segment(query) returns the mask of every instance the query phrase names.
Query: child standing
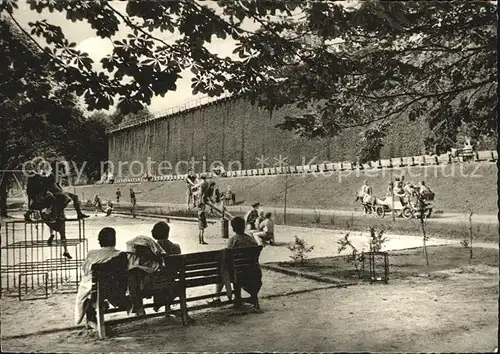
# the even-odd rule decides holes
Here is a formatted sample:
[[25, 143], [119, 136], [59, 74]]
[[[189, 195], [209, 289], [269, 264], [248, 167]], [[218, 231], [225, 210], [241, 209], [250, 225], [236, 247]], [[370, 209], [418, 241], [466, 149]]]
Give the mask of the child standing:
[[207, 245], [205, 244], [209, 244], [204, 241], [204, 229], [207, 228], [207, 223], [205, 211], [205, 204], [203, 203], [199, 203], [198, 208], [199, 208], [198, 212], [198, 216], [199, 236], [199, 244]]

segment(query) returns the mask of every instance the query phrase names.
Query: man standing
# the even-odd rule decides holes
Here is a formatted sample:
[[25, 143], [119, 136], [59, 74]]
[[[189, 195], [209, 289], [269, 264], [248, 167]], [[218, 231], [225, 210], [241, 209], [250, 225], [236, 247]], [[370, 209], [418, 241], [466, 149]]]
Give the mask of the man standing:
[[187, 190], [186, 191], [187, 203], [187, 207], [189, 210], [191, 201], [193, 200], [193, 206], [196, 207], [194, 200], [193, 191], [192, 187], [194, 187], [196, 183], [196, 176], [191, 168], [190, 170], [189, 168], [188, 173], [186, 180], [186, 186]]
[[135, 193], [131, 187], [130, 189], [130, 201], [132, 205], [132, 207], [131, 212], [134, 218], [136, 217], [135, 212], [137, 200], [136, 202], [136, 191]]
[[200, 178], [200, 182], [198, 183], [192, 188], [194, 192], [198, 199], [199, 204], [200, 203], [204, 203], [206, 204], [208, 200], [208, 196], [206, 195], [207, 189], [208, 191], [209, 184], [206, 179], [208, 178], [204, 175], [203, 174]]
[[119, 204], [120, 196], [121, 198], [121, 193], [120, 188], [117, 188], [116, 194], [116, 198], [117, 204]]

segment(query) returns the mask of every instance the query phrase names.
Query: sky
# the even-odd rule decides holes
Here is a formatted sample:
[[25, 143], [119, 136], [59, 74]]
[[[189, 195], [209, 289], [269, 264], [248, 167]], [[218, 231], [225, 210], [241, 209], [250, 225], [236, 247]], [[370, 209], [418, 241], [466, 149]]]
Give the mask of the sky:
[[[100, 60], [107, 55], [112, 53], [113, 46], [110, 39], [103, 39], [95, 35], [94, 31], [87, 22], [82, 21], [72, 22], [65, 17], [65, 13], [44, 11], [40, 14], [29, 9], [29, 5], [24, 1], [18, 1], [19, 9], [13, 14], [23, 28], [30, 32], [29, 22], [46, 19], [50, 23], [61, 27], [68, 40], [77, 44], [77, 49], [87, 53], [94, 60], [97, 70], [102, 70]], [[151, 103], [148, 107], [151, 112], [162, 115], [162, 111], [206, 97], [201, 94], [194, 96], [191, 89], [191, 80], [193, 76], [188, 69], [180, 75], [184, 76], [177, 81], [177, 91], [167, 93], [164, 98], [159, 96], [153, 98]], [[231, 37], [224, 40], [213, 37], [211, 43], [206, 43], [207, 50], [222, 57], [230, 57], [237, 60], [237, 55], [232, 53], [236, 43]], [[154, 35], [168, 42], [178, 39], [177, 35], [167, 32], [153, 31]], [[126, 14], [127, 1], [109, 1], [110, 5], [119, 12]], [[256, 30], [260, 25], [245, 19], [242, 26], [245, 30], [252, 31]], [[201, 5], [209, 7], [220, 13], [221, 11], [217, 6], [215, 1], [198, 1]], [[129, 29], [122, 24], [114, 40], [124, 37], [129, 33]], [[359, 3], [355, 0], [339, 1], [343, 5], [353, 6]], [[292, 14], [296, 16], [300, 16], [301, 9], [297, 8]], [[114, 112], [115, 106], [104, 112], [108, 114]], [[36, 38], [42, 45], [46, 45], [43, 39]]]
[[[68, 40], [77, 44], [77, 49], [88, 53], [90, 57], [94, 60], [97, 70], [101, 70], [100, 60], [105, 56], [112, 53], [113, 46], [111, 40], [98, 37], [88, 23], [83, 21], [72, 22], [65, 17], [65, 13], [44, 11], [40, 14], [29, 9], [29, 5], [23, 1], [19, 1], [19, 9], [13, 14], [26, 31], [30, 32], [29, 22], [46, 19], [50, 23], [61, 27]], [[191, 79], [193, 76], [189, 70], [182, 73], [183, 78], [177, 80], [177, 90], [166, 94], [164, 98], [159, 96], [153, 98], [149, 110], [155, 114], [173, 107], [192, 101], [207, 97], [201, 94], [193, 95], [191, 88]], [[235, 41], [229, 38], [225, 40], [214, 38], [211, 43], [207, 43], [206, 46], [211, 52], [216, 53], [223, 57], [230, 56], [228, 57], [236, 58], [232, 52], [235, 45]], [[162, 33], [159, 31], [154, 35], [168, 42], [177, 39], [176, 35], [168, 32]], [[115, 1], [110, 1], [111, 6], [124, 14], [127, 2]], [[128, 29], [122, 25], [116, 37], [125, 37], [128, 33]], [[109, 113], [114, 112], [114, 107], [102, 112]], [[43, 45], [46, 45], [43, 39], [38, 41]], [[247, 24], [246, 28], [252, 28], [252, 24]], [[202, 3], [207, 5], [207, 2]]]

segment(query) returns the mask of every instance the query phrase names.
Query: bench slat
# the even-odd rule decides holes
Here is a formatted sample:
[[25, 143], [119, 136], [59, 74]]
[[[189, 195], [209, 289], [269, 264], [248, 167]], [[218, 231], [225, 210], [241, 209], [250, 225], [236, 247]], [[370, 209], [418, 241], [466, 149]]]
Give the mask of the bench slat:
[[194, 278], [186, 279], [185, 284], [186, 284], [186, 288], [196, 287], [200, 286], [216, 284], [220, 282], [220, 278], [217, 274], [217, 276], [212, 276], [200, 278]]
[[186, 274], [186, 279], [195, 278], [205, 276], [209, 276], [218, 275], [219, 271], [218, 268], [210, 268], [212, 269], [199, 270], [191, 271], [187, 271]]
[[214, 262], [216, 261], [212, 262], [196, 263], [194, 263], [186, 265], [185, 266], [186, 271], [189, 271], [203, 269], [209, 268], [216, 267], [218, 266], [218, 262]]

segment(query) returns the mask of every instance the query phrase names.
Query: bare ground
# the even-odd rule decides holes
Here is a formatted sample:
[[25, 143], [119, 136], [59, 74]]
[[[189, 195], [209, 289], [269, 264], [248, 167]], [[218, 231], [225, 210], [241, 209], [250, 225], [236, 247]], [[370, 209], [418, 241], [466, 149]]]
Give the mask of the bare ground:
[[351, 287], [316, 290], [293, 295], [269, 297], [295, 289], [315, 289], [323, 284], [270, 272], [265, 273], [262, 305], [263, 314], [239, 312], [228, 308], [193, 314], [194, 324], [184, 327], [178, 321], [159, 318], [119, 325], [113, 329], [114, 337], [101, 342], [84, 330], [76, 330], [17, 338], [6, 338], [5, 336], [63, 324], [69, 324], [73, 301], [71, 296], [56, 296], [46, 301], [38, 301], [22, 307], [23, 302], [2, 300], [2, 351], [40, 352], [139, 351], [332, 351], [455, 352], [484, 352], [493, 350], [497, 345], [498, 311], [498, 268], [484, 266], [468, 266], [442, 272], [443, 277], [424, 278], [418, 277], [392, 282], [388, 285], [360, 285]]
[[[444, 270], [433, 270], [431, 277], [415, 277], [393, 280], [387, 285], [373, 285], [365, 284], [344, 288], [327, 288], [332, 285], [264, 270], [262, 297], [263, 314], [247, 313], [225, 308], [193, 313], [194, 324], [184, 327], [176, 320], [159, 318], [137, 321], [112, 327], [113, 337], [101, 342], [81, 328], [51, 333], [17, 336], [49, 329], [66, 328], [73, 326], [74, 294], [52, 295], [48, 300], [19, 301], [15, 298], [5, 297], [0, 301], [1, 311], [2, 351], [41, 352], [176, 351], [310, 351], [481, 352], [490, 351], [497, 347], [498, 307], [498, 268], [475, 263]], [[336, 247], [336, 240], [341, 236], [329, 230], [285, 227], [280, 227], [280, 245], [263, 249], [261, 262], [284, 261], [290, 256], [286, 246], [296, 235], [316, 246], [313, 257], [332, 256]], [[87, 226], [90, 248], [96, 248], [95, 235], [103, 224], [116, 227], [119, 235], [118, 244], [123, 245], [128, 238], [136, 234], [148, 234], [154, 220], [111, 218], [90, 218]], [[172, 223], [173, 240], [180, 243], [185, 253], [199, 250], [192, 233], [197, 224]], [[399, 249], [416, 246], [421, 242], [416, 238], [392, 235], [387, 249]], [[225, 240], [218, 238], [215, 226], [208, 230], [209, 250], [224, 247]], [[360, 246], [366, 241], [366, 236], [353, 235], [353, 241]]]

